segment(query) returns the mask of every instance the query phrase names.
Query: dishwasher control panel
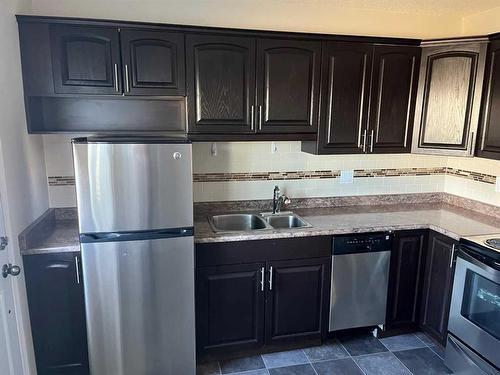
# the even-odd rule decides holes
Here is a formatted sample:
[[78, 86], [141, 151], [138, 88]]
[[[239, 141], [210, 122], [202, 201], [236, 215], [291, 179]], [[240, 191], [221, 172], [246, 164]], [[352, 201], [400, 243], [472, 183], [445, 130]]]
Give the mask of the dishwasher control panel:
[[390, 251], [392, 247], [393, 234], [386, 232], [382, 233], [372, 233], [364, 234], [335, 236], [333, 240], [332, 253], [334, 255], [360, 253], [371, 252]]

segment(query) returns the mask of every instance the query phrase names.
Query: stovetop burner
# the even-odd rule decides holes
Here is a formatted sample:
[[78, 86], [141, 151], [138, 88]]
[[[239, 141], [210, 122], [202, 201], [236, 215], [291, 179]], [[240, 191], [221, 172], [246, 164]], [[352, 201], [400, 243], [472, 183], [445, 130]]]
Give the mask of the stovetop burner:
[[497, 250], [500, 250], [500, 238], [492, 238], [484, 241], [486, 245], [487, 245]]

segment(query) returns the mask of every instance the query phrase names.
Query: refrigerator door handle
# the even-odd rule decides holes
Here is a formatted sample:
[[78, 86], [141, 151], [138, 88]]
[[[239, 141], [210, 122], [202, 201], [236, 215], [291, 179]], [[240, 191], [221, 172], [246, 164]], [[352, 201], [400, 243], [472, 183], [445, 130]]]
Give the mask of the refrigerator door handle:
[[173, 228], [153, 230], [128, 231], [88, 233], [84, 233], [80, 234], [80, 242], [83, 243], [108, 242], [133, 241], [173, 238], [180, 237], [189, 237], [194, 235], [193, 227], [189, 227], [185, 228]]

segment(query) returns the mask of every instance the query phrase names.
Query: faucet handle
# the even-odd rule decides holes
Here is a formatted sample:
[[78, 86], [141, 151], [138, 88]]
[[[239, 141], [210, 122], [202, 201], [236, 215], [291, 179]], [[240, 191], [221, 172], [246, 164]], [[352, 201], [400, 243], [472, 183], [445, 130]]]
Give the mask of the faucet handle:
[[288, 196], [284, 195], [283, 196], [283, 203], [286, 204], [290, 204], [291, 202], [291, 200]]

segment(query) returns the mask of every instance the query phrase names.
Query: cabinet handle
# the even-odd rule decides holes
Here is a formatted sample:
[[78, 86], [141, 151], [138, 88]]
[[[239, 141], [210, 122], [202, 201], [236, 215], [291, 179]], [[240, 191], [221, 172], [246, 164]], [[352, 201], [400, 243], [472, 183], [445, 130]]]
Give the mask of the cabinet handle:
[[471, 132], [471, 136], [470, 149], [470, 153], [471, 157], [473, 155], [474, 143], [474, 137], [475, 133], [473, 132]]
[[362, 150], [364, 154], [366, 151], [366, 143], [367, 133], [367, 129], [364, 129], [362, 137], [363, 137], [363, 141]]
[[76, 278], [77, 284], [80, 284], [80, 277], [79, 266], [79, 262], [78, 257], [75, 256], [75, 262], [76, 274]]
[[453, 263], [455, 250], [455, 244], [453, 244], [452, 247], [450, 262], [450, 263], [449, 267], [451, 268], [453, 267]]
[[119, 88], [118, 75], [118, 67], [116, 63], [114, 65], [114, 73], [115, 87], [115, 91], [118, 92], [119, 92]]
[[374, 131], [372, 128], [371, 132], [370, 145], [370, 152], [373, 153], [374, 141]]
[[259, 109], [259, 130], [263, 129], [262, 128], [262, 107], [260, 104]]
[[250, 109], [251, 125], [251, 130], [254, 130], [255, 116], [255, 107], [253, 104]]
[[265, 277], [265, 269], [263, 266], [261, 269], [261, 282], [260, 280], [261, 286], [261, 291], [264, 291]]
[[270, 272], [269, 281], [269, 290], [272, 290], [273, 276], [273, 268], [271, 265], [269, 271]]
[[126, 88], [126, 92], [128, 93], [130, 92], [129, 79], [129, 73], [128, 64], [125, 64], [125, 74]]

